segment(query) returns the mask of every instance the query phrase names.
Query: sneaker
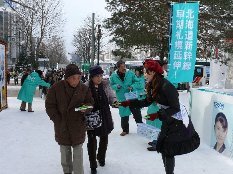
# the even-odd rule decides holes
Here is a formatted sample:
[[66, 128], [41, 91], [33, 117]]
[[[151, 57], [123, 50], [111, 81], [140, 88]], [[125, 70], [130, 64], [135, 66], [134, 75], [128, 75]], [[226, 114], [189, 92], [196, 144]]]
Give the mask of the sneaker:
[[26, 111], [26, 109], [20, 108], [20, 111]]
[[127, 132], [122, 132], [120, 135], [120, 136], [124, 136], [130, 133]]
[[35, 112], [32, 110], [28, 110], [28, 112]]
[[156, 147], [154, 146], [150, 147], [148, 147], [147, 150], [150, 151], [156, 151]]
[[91, 174], [97, 174], [97, 172], [96, 168], [91, 168]]

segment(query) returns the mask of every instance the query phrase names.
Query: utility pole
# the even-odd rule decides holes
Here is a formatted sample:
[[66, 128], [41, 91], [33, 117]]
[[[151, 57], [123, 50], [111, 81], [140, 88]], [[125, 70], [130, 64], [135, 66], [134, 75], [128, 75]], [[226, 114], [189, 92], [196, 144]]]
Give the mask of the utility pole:
[[95, 23], [95, 13], [92, 13], [92, 32], [91, 47], [92, 48], [91, 55], [91, 66], [95, 65], [94, 64], [95, 54], [95, 31], [94, 27]]
[[101, 27], [100, 29], [101, 25], [98, 25], [98, 29], [97, 38], [97, 47], [98, 45], [97, 54], [97, 65], [99, 65], [99, 61], [100, 51], [100, 46], [101, 32]]

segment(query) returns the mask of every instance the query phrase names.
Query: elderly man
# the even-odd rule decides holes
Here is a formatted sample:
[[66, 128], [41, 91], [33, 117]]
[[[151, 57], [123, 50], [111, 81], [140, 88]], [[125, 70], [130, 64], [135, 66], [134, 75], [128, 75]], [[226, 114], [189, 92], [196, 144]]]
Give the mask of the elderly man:
[[[134, 92], [140, 89], [144, 89], [144, 84], [140, 83], [140, 80], [136, 77], [135, 73], [129, 70], [126, 70], [125, 62], [121, 60], [117, 62], [116, 67], [117, 65], [117, 70], [111, 75], [110, 80], [110, 84], [112, 88], [116, 93], [117, 99], [120, 102], [126, 101], [125, 93]], [[127, 135], [129, 132], [129, 116], [132, 111], [136, 123], [142, 123], [142, 117], [140, 108], [129, 107], [125, 107], [119, 106], [119, 113], [121, 117], [121, 126], [123, 130], [123, 132], [119, 135], [123, 136]]]
[[[82, 83], [80, 83], [81, 73], [78, 67], [73, 64], [69, 64], [71, 65], [67, 65], [65, 72], [65, 79], [58, 82], [53, 85], [48, 92], [45, 104], [47, 113], [51, 120], [53, 121], [55, 130], [55, 139], [60, 146], [61, 158], [61, 163], [65, 174], [70, 174], [74, 171], [74, 174], [84, 174], [83, 165], [83, 152], [82, 145], [85, 140], [86, 125], [85, 124], [85, 114], [90, 111], [91, 111], [91, 107], [85, 109], [79, 110], [81, 106], [85, 105], [88, 106], [92, 106], [94, 101], [93, 100], [90, 89]], [[73, 149], [73, 159], [72, 156], [72, 147]]]

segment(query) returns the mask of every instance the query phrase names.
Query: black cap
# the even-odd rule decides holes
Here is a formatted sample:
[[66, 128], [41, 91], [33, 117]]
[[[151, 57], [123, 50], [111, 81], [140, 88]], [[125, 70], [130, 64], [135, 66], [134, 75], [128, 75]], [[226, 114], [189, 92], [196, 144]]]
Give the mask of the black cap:
[[89, 71], [90, 77], [93, 77], [100, 74], [103, 74], [104, 72], [100, 66], [96, 65], [94, 66], [92, 66]]

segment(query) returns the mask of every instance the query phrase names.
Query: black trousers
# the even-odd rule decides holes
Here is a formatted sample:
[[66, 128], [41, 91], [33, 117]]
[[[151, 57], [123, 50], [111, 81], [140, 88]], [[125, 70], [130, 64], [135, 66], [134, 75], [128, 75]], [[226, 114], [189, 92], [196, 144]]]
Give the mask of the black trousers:
[[[136, 123], [142, 123], [142, 119], [141, 110], [140, 108], [131, 108], [130, 106], [130, 109], [132, 113]], [[123, 132], [127, 132], [128, 134], [129, 130], [129, 116], [124, 116], [126, 117], [121, 117], [121, 126], [123, 130]]]
[[166, 173], [167, 174], [174, 174], [175, 163], [175, 159], [174, 156], [167, 156], [164, 154], [162, 154], [162, 157]]
[[97, 155], [96, 156], [97, 146], [97, 141], [96, 136], [94, 132], [94, 131], [89, 130], [91, 131], [87, 131], [88, 137], [88, 141], [87, 146], [89, 158], [90, 164], [90, 168], [97, 168], [97, 163], [96, 158], [99, 161], [103, 162], [103, 161], [105, 162], [106, 153], [107, 149], [108, 141], [108, 135], [102, 136], [99, 137], [99, 146]]

